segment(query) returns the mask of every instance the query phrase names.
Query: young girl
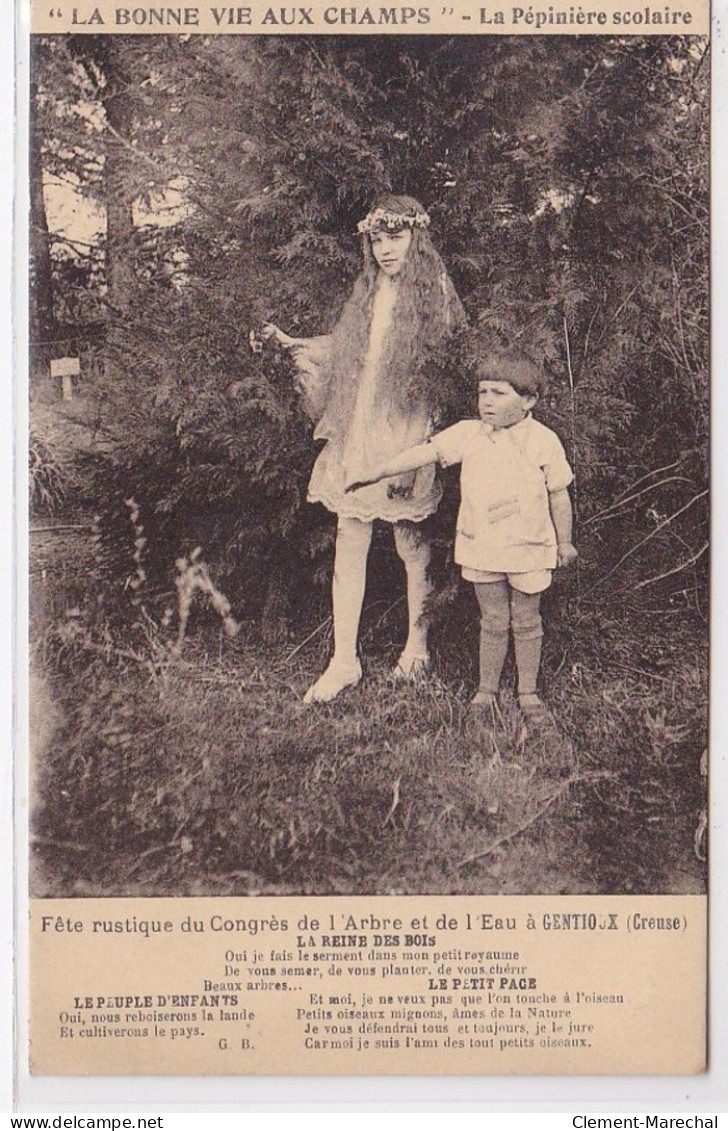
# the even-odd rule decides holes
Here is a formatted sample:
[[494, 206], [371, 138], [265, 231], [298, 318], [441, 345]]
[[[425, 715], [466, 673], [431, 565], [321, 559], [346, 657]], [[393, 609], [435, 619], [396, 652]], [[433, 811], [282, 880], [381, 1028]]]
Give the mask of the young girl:
[[326, 441], [310, 476], [308, 500], [321, 503], [338, 516], [332, 596], [333, 602], [334, 654], [325, 672], [305, 695], [305, 702], [332, 701], [344, 688], [357, 684], [362, 676], [357, 647], [358, 629], [365, 588], [367, 560], [375, 518], [393, 525], [395, 545], [407, 573], [408, 638], [394, 671], [401, 678], [410, 678], [430, 664], [423, 609], [429, 593], [430, 548], [415, 526], [436, 510], [442, 494], [432, 466], [393, 476], [352, 496], [345, 493], [345, 484], [368, 476], [374, 466], [427, 436], [437, 406], [422, 373], [425, 361], [466, 321], [458, 296], [428, 233], [430, 218], [415, 198], [388, 194], [380, 199], [358, 226], [363, 246], [363, 269], [331, 335], [309, 339], [292, 338], [270, 323], [262, 333], [289, 350], [298, 370], [307, 410], [316, 424], [314, 438]]
[[[445, 466], [461, 463], [461, 505], [458, 517], [455, 556], [465, 579], [473, 582], [481, 614], [479, 688], [471, 704], [491, 711], [495, 700], [512, 631], [518, 678], [518, 702], [526, 719], [536, 723], [545, 721], [548, 713], [537, 692], [542, 636], [539, 596], [550, 585], [553, 568], [570, 564], [578, 555], [572, 543], [572, 510], [568, 489], [573, 477], [558, 436], [531, 417], [531, 411], [543, 389], [541, 374], [524, 356], [493, 353], [481, 342], [473, 363], [478, 382], [478, 420], [464, 420], [381, 465], [364, 483], [439, 463]], [[353, 481], [346, 490], [355, 494], [365, 485]]]

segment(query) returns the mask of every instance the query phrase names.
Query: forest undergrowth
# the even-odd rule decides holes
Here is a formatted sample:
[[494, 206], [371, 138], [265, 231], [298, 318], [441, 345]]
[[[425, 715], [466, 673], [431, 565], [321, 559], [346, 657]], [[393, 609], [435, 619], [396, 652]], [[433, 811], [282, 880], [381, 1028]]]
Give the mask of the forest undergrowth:
[[555, 722], [540, 733], [528, 734], [514, 701], [508, 672], [493, 725], [473, 717], [467, 706], [474, 683], [477, 641], [475, 609], [464, 591], [434, 635], [435, 670], [415, 684], [395, 684], [390, 677], [402, 609], [371, 603], [364, 617], [365, 680], [331, 705], [304, 706], [300, 696], [325, 661], [330, 627], [325, 619], [271, 643], [248, 621], [233, 638], [220, 630], [218, 618], [194, 614], [181, 647], [175, 625], [130, 602], [128, 622], [112, 624], [103, 616], [75, 534], [70, 534], [65, 569], [46, 570], [37, 547], [31, 657], [35, 711], [32, 850], [35, 896], [338, 893], [580, 893], [701, 891], [704, 883], [705, 733], [706, 686], [695, 613], [684, 609], [639, 611], [611, 602], [609, 612], [575, 598], [573, 581], [557, 587], [548, 607], [543, 689]]

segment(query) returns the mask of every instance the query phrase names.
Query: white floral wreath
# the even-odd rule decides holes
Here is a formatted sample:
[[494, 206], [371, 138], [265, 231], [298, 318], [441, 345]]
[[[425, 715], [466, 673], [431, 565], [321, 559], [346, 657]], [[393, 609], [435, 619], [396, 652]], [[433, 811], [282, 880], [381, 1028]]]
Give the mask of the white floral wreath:
[[411, 229], [415, 228], [426, 229], [430, 224], [430, 216], [425, 212], [417, 212], [406, 214], [397, 213], [378, 207], [371, 211], [357, 226], [357, 232], [363, 235], [382, 230], [389, 232], [398, 232], [405, 228]]

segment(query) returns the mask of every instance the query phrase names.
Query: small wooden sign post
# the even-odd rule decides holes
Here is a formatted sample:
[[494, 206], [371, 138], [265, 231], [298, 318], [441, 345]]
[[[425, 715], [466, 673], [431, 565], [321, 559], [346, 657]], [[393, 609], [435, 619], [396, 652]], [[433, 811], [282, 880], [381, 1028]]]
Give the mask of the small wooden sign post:
[[50, 360], [51, 378], [61, 377], [61, 383], [62, 399], [67, 400], [71, 400], [73, 395], [73, 378], [80, 376], [80, 359], [76, 357], [65, 357]]

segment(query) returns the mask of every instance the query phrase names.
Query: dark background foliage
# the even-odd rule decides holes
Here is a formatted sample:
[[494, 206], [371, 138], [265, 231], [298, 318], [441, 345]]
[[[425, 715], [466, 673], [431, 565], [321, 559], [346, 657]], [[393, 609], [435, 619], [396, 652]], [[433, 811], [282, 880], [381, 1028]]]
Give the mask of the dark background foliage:
[[[31, 484], [34, 515], [93, 517], [93, 536], [51, 596], [36, 590], [33, 630], [65, 719], [44, 774], [44, 827], [71, 844], [94, 810], [105, 838], [152, 851], [163, 824], [188, 872], [197, 865], [188, 844], [217, 845], [223, 872], [246, 864], [221, 844], [247, 802], [232, 787], [242, 717], [249, 743], [270, 762], [263, 782], [250, 767], [254, 804], [249, 814], [255, 866], [282, 883], [289, 848], [324, 891], [350, 833], [346, 804], [321, 786], [326, 743], [315, 720], [286, 719], [289, 706], [324, 655], [334, 522], [305, 500], [316, 449], [284, 356], [251, 348], [250, 334], [270, 318], [295, 335], [324, 332], [331, 326], [360, 266], [356, 223], [383, 188], [417, 195], [432, 215], [432, 233], [473, 324], [497, 341], [517, 342], [546, 367], [551, 389], [537, 412], [562, 437], [577, 475], [574, 490], [579, 567], [571, 578], [558, 578], [547, 600], [546, 672], [574, 748], [589, 766], [604, 755], [617, 780], [601, 789], [616, 846], [601, 882], [627, 891], [618, 846], [639, 835], [655, 805], [665, 828], [690, 836], [700, 807], [707, 621], [708, 457], [708, 55], [704, 41], [670, 37], [397, 37], [35, 37], [32, 44], [31, 220]], [[475, 664], [475, 611], [449, 560], [458, 481], [450, 475], [444, 502], [431, 527], [436, 545], [435, 647], [451, 697], [427, 704], [428, 741], [410, 752], [415, 762], [444, 737], [449, 789], [464, 840], [497, 810], [471, 812], [453, 720]], [[194, 680], [208, 678], [192, 663], [171, 707], [154, 681], [171, 661], [161, 646], [194, 547], [246, 630], [246, 644], [231, 662], [253, 668], [244, 694], [196, 701]], [[324, 720], [351, 794], [362, 797], [356, 751], [373, 760], [372, 874], [382, 875], [380, 833], [395, 781], [418, 778], [408, 759], [417, 715], [408, 699], [363, 693], [351, 711]], [[381, 662], [394, 651], [402, 625], [400, 566], [383, 531], [377, 532], [370, 568], [363, 643]], [[311, 828], [300, 826], [293, 734], [311, 732]], [[90, 236], [60, 225], [54, 184], [101, 219]], [[73, 402], [61, 402], [48, 373], [51, 358], [79, 355], [82, 371]], [[158, 730], [174, 729], [174, 772], [159, 795], [155, 757]], [[426, 843], [437, 815], [429, 786], [411, 811]], [[554, 773], [577, 772], [565, 751], [540, 753], [546, 790]], [[213, 742], [232, 761], [208, 760], [204, 747], [222, 717], [222, 701], [238, 705]], [[603, 809], [591, 802], [584, 834], [604, 846]], [[203, 775], [213, 774], [201, 826], [189, 826]], [[133, 716], [154, 720], [148, 758]], [[515, 716], [506, 718], [507, 747], [522, 755]], [[648, 860], [667, 858], [655, 823]], [[413, 855], [408, 824], [400, 832], [403, 862]], [[452, 883], [433, 862], [434, 888]], [[489, 773], [484, 790], [512, 788]], [[515, 877], [510, 890], [544, 889]], [[640, 891], [656, 882], [649, 862]], [[362, 878], [335, 882], [372, 890]]]
[[[552, 388], [542, 416], [562, 434], [576, 468], [579, 530], [585, 570], [612, 589], [648, 583], [668, 566], [670, 589], [696, 585], [694, 566], [704, 564], [707, 415], [707, 67], [702, 43], [687, 39], [279, 38], [234, 40], [164, 37], [35, 40], [36, 156], [41, 176], [57, 176], [106, 206], [106, 236], [86, 248], [71, 248], [48, 229], [41, 195], [35, 194], [34, 322], [52, 327], [34, 355], [40, 370], [49, 351], [70, 345], [101, 360], [87, 386], [106, 439], [97, 492], [111, 483], [139, 497], [159, 544], [177, 552], [196, 542], [241, 597], [271, 570], [316, 572], [327, 523], [305, 506], [305, 486], [314, 451], [283, 360], [249, 350], [248, 333], [270, 317], [296, 333], [317, 333], [330, 327], [359, 265], [355, 225], [375, 193], [385, 188], [416, 194], [431, 211], [436, 240], [474, 324], [507, 341], [517, 340], [547, 366]], [[171, 185], [179, 186], [185, 208], [178, 222], [166, 228], [133, 213]]]

